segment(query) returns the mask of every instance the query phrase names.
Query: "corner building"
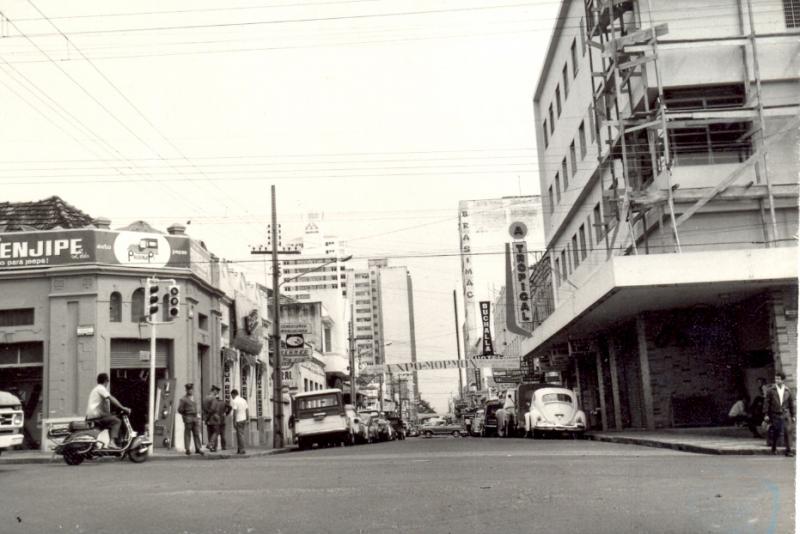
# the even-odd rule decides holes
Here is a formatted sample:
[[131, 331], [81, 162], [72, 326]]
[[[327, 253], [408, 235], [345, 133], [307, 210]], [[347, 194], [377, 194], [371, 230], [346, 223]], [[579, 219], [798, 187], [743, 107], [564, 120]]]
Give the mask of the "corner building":
[[732, 0], [719, 2], [563, 0], [534, 97], [541, 191], [545, 201], [546, 254], [535, 267], [530, 287], [545, 315], [521, 346], [530, 368], [560, 371], [565, 383], [577, 391], [594, 428], [610, 429], [718, 425], [740, 393], [755, 394], [759, 377], [771, 382], [775, 371], [784, 370], [794, 386], [797, 361], [797, 253], [800, 84], [796, 38], [800, 17], [800, 3], [783, 0], [752, 2]]

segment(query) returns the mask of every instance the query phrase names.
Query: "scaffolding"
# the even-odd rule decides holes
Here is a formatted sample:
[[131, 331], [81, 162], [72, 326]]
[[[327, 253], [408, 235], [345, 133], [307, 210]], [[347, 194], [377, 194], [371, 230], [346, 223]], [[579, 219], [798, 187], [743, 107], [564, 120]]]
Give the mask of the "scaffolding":
[[[750, 33], [735, 37], [669, 40], [671, 46], [709, 46], [735, 43], [749, 49], [752, 55], [755, 95], [748, 95], [752, 90], [745, 56], [744, 95], [723, 94], [709, 105], [706, 96], [673, 94], [666, 97], [659, 66], [661, 38], [670, 32], [667, 24], [653, 24], [651, 0], [646, 1], [648, 25], [643, 28], [640, 2], [635, 0], [585, 0], [586, 37], [588, 46], [598, 51], [589, 55], [592, 84], [594, 126], [598, 157], [598, 169], [603, 191], [603, 228], [609, 255], [617, 248], [624, 254], [638, 254], [640, 245], [648, 252], [647, 235], [653, 224], [661, 227], [668, 218], [675, 252], [681, 253], [680, 225], [734, 182], [750, 165], [755, 168], [756, 183], [765, 182], [769, 216], [765, 213], [763, 196], [759, 201], [766, 246], [778, 238], [774, 197], [766, 159], [766, 148], [781, 137], [776, 134], [767, 139], [764, 134], [764, 114], [756, 39], [750, 0], [746, 1]], [[703, 129], [710, 138], [709, 130], [726, 142], [726, 150], [737, 153], [739, 167], [677, 218], [674, 197], [677, 186], [672, 179], [674, 146]], [[778, 133], [788, 131], [799, 123], [796, 119]], [[796, 36], [797, 32], [788, 32], [779, 36]], [[744, 7], [740, 1], [740, 17]]]

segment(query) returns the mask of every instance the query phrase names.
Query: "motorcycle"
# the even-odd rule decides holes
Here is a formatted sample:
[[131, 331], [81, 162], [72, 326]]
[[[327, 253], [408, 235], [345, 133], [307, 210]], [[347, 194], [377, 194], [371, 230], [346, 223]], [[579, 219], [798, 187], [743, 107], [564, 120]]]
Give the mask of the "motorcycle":
[[119, 437], [124, 446], [118, 448], [109, 446], [111, 440], [109, 430], [96, 428], [91, 420], [71, 422], [68, 427], [69, 433], [62, 443], [57, 445], [54, 449], [54, 453], [62, 455], [67, 465], [80, 465], [84, 460], [105, 457], [117, 457], [121, 460], [127, 457], [131, 462], [138, 463], [144, 462], [148, 457], [152, 440], [146, 435], [140, 435], [134, 431], [130, 423], [127, 413], [123, 412], [121, 416], [122, 424]]

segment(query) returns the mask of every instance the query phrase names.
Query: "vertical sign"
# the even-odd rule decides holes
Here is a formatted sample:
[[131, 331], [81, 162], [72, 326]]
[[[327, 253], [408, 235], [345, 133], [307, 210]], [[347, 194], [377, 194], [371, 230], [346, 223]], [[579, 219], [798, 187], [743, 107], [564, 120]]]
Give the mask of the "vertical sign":
[[248, 382], [250, 371], [250, 365], [241, 365], [241, 389], [240, 393], [243, 399], [248, 399]]
[[257, 418], [261, 419], [263, 411], [263, 388], [264, 372], [263, 374], [264, 364], [259, 364], [257, 368], [256, 389], [257, 389], [256, 393], [257, 397], [256, 402], [256, 412]]
[[465, 352], [472, 345], [468, 335], [474, 330], [474, 287], [470, 232], [470, 212], [467, 208], [467, 203], [461, 201], [459, 212], [459, 227], [462, 269], [465, 322], [464, 335], [464, 342]]
[[520, 326], [530, 329], [532, 326], [532, 313], [530, 303], [530, 291], [528, 275], [528, 255], [526, 241], [516, 241], [511, 244], [511, 256], [513, 273], [514, 309], [517, 322]]
[[226, 403], [230, 401], [231, 383], [231, 366], [230, 362], [226, 361], [223, 366], [223, 389], [224, 399]]
[[480, 301], [480, 310], [482, 322], [482, 333], [483, 355], [493, 355], [494, 353], [490, 325], [490, 301]]

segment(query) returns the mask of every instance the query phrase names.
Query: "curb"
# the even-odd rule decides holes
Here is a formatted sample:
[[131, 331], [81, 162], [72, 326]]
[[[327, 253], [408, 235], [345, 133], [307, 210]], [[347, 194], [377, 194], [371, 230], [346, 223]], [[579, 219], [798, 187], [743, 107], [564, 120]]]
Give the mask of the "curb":
[[587, 434], [586, 438], [595, 441], [635, 445], [676, 450], [700, 454], [715, 455], [723, 455], [727, 456], [736, 455], [750, 456], [755, 455], [771, 455], [771, 450], [765, 447], [756, 449], [752, 448], [748, 449], [723, 449], [691, 444], [660, 441], [654, 439], [617, 436], [600, 436]]
[[[161, 454], [153, 455], [148, 458], [147, 462], [168, 461], [207, 460], [229, 460], [227, 459], [239, 460], [269, 456], [291, 452], [295, 448], [284, 448], [280, 449], [258, 450], [241, 455], [235, 453], [205, 453], [202, 457], [196, 454], [186, 455], [181, 453], [169, 454]], [[43, 454], [35, 456], [18, 458], [14, 458], [13, 454], [9, 456], [4, 455], [0, 456], [0, 466], [7, 465], [49, 464], [54, 463], [63, 464], [63, 459], [59, 456], [54, 454], [50, 455]]]

